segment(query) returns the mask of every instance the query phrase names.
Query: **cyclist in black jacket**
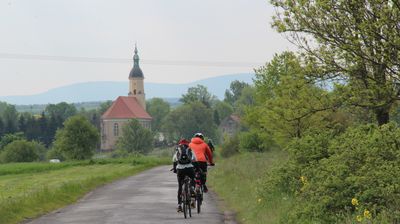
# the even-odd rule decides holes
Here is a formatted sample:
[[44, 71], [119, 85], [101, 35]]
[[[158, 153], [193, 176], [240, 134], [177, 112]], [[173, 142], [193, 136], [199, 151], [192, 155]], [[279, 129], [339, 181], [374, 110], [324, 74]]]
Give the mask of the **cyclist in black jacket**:
[[[189, 147], [189, 145], [188, 147], [189, 141], [182, 139], [178, 144], [177, 149], [176, 147], [176, 152], [173, 157], [173, 169], [174, 173], [177, 173], [178, 185], [178, 193], [177, 197], [178, 201], [177, 211], [180, 212], [182, 211], [182, 205], [181, 207], [182, 201], [181, 195], [182, 193], [182, 188], [185, 176], [187, 176], [192, 179], [191, 180], [192, 185], [191, 188], [191, 193], [194, 194], [194, 187], [195, 183], [194, 181], [195, 173], [193, 164], [196, 160], [196, 156], [195, 155]], [[192, 207], [194, 207], [194, 203], [192, 203]]]

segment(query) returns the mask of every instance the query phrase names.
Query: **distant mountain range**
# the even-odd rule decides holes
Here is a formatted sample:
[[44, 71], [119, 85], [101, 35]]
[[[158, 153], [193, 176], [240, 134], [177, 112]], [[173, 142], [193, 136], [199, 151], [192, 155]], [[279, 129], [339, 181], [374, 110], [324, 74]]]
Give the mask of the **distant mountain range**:
[[[79, 83], [53, 89], [46, 92], [34, 95], [18, 96], [0, 96], [0, 101], [4, 101], [11, 104], [24, 105], [43, 104], [65, 102], [71, 103], [113, 100], [118, 96], [125, 96], [128, 92], [128, 80], [125, 82], [95, 82]], [[179, 84], [145, 83], [146, 98], [148, 99], [156, 97], [165, 98], [180, 98], [182, 94], [186, 93], [188, 88], [198, 85], [205, 85], [211, 93], [223, 100], [225, 91], [225, 90], [229, 88], [230, 83], [235, 80], [243, 81], [251, 84], [254, 74], [246, 74], [234, 74], [215, 77], [184, 84]]]

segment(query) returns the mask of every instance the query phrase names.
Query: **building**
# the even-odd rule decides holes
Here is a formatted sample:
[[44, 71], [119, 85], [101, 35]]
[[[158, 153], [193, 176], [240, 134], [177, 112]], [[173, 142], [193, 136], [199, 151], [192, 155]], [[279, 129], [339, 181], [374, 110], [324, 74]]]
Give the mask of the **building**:
[[146, 111], [146, 106], [144, 86], [144, 76], [139, 64], [139, 59], [137, 47], [135, 45], [135, 51], [133, 59], [134, 63], [129, 75], [129, 91], [128, 96], [119, 96], [105, 113], [101, 116], [101, 150], [106, 151], [115, 149], [116, 141], [122, 134], [123, 127], [130, 119], [137, 119], [143, 127], [151, 129], [152, 118]]
[[240, 118], [236, 115], [231, 115], [222, 120], [219, 126], [220, 131], [221, 129], [222, 134], [231, 137], [235, 134], [240, 130]]

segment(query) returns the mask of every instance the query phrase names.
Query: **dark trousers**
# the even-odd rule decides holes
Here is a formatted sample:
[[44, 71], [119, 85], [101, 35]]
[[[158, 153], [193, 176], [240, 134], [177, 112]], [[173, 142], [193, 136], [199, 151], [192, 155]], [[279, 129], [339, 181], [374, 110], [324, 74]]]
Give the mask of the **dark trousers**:
[[204, 186], [205, 185], [207, 178], [207, 162], [197, 162], [193, 163], [195, 167], [195, 169], [201, 171], [200, 174], [201, 172], [201, 182]]
[[191, 184], [193, 188], [195, 184], [194, 179], [195, 175], [194, 168], [186, 168], [184, 169], [177, 169], [178, 188], [178, 194], [177, 196], [178, 200], [178, 204], [181, 204], [182, 202], [181, 193], [182, 195], [182, 189], [184, 181], [185, 176], [189, 176], [187, 177], [191, 178]]

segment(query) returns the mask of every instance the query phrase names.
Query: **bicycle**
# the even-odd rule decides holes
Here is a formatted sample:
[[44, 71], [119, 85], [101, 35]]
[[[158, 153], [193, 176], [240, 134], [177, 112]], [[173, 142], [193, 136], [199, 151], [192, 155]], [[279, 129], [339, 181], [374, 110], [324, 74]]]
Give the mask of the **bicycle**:
[[189, 217], [192, 217], [191, 212], [191, 194], [190, 190], [191, 186], [191, 181], [190, 177], [186, 176], [185, 177], [183, 185], [181, 197], [182, 197], [183, 208], [184, 218], [186, 219], [189, 214]]
[[198, 215], [201, 211], [201, 207], [203, 199], [203, 192], [204, 194], [203, 186], [201, 182], [201, 178], [202, 172], [201, 170], [197, 169], [195, 173], [195, 197], [197, 209], [197, 211]]

